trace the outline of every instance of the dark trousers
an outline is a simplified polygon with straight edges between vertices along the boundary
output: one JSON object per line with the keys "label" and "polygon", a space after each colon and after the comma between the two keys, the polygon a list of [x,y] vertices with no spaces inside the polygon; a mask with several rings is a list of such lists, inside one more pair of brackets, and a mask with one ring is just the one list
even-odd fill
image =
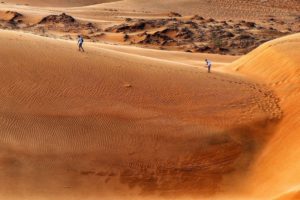
{"label": "dark trousers", "polygon": [[83,51],[84,53],[83,44],[84,43],[79,43],[79,51]]}

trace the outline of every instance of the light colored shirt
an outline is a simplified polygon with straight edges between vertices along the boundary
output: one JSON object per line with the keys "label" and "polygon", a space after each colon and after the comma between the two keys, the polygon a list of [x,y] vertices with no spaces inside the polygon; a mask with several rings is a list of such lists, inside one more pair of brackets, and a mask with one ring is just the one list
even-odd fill
{"label": "light colored shirt", "polygon": [[84,42],[83,38],[81,37],[78,39],[78,43],[81,44]]}
{"label": "light colored shirt", "polygon": [[212,64],[213,63],[209,60],[205,61],[207,62],[207,66],[211,66]]}

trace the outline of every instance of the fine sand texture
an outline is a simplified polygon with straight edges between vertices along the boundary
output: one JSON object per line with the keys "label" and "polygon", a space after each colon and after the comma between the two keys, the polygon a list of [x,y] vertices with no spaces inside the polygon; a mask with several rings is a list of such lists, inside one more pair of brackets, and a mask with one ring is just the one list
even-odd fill
{"label": "fine sand texture", "polygon": [[261,19],[270,16],[274,16],[284,18],[289,15],[298,15],[300,10],[300,2],[297,0],[290,0],[286,1],[274,0],[270,1],[252,0],[251,1],[247,0],[163,0],[165,1],[157,0],[124,0],[100,5],[96,5],[93,7],[98,8],[105,7],[125,10],[129,10],[150,12],[167,13],[171,11],[177,12],[186,15],[191,15],[198,14],[205,17],[210,17],[223,20],[226,19],[239,19],[243,20],[248,19]]}
{"label": "fine sand texture", "polygon": [[[279,1],[255,0],[107,0],[5,0],[0,3],[0,200],[124,200],[216,200],[300,200],[300,136],[300,0]],[[83,35],[85,52],[78,52],[77,41],[78,34]],[[213,64],[212,73],[208,73],[204,61],[207,57]]]}
{"label": "fine sand texture", "polygon": [[[237,186],[253,159],[272,135],[274,125],[281,117],[281,110],[276,96],[267,88],[238,76],[216,72],[208,74],[206,69],[182,64],[175,60],[171,61],[119,51],[100,45],[92,44],[85,53],[77,52],[75,44],[71,42],[9,31],[1,31],[0,43],[2,47],[0,51],[1,89],[0,108],[1,152],[0,156],[1,170],[0,174],[1,196],[20,199],[23,195],[27,198],[69,199],[92,198],[115,195],[136,197],[161,196],[208,196],[232,190],[232,186]],[[140,49],[140,55],[145,50]]]}
{"label": "fine sand texture", "polygon": [[5,6],[10,6],[37,9],[53,8],[52,11],[56,10],[62,7],[65,12],[73,12],[94,18],[102,19],[108,16],[119,16],[123,14],[126,16],[130,16],[130,15],[138,17],[145,16],[160,16],[174,12],[178,13],[184,16],[188,16],[199,15],[208,18],[212,18],[220,20],[234,19],[245,20],[260,20],[270,18],[275,18],[284,19],[299,16],[300,6],[300,2],[297,0],[282,1],[278,0],[269,1],[253,0],[250,1],[246,0],[168,0],[161,1],[161,0],[81,0],[46,0],[6,0],[2,2],[0,7]]}
{"label": "fine sand texture", "polygon": [[[299,191],[297,188],[299,184],[300,177],[298,172],[300,165],[299,139],[300,127],[300,102],[299,104],[300,93],[300,34],[294,35],[278,39],[263,45],[248,55],[233,63],[233,68],[242,73],[257,79],[263,80],[263,82],[273,89],[280,99],[280,106],[283,111],[283,117],[275,131],[273,136],[264,149],[258,159],[253,165],[253,171],[250,178],[254,185],[261,185],[255,188],[256,192],[267,196],[271,194],[285,193],[285,191],[290,191],[294,196],[298,196],[295,191]],[[294,200],[299,198],[290,198]]]}
{"label": "fine sand texture", "polygon": [[6,3],[8,3],[21,5],[32,6],[48,6],[61,7],[59,6],[67,7],[84,6],[89,5],[106,3],[110,2],[119,1],[117,0],[45,0],[6,0],[1,2]]}

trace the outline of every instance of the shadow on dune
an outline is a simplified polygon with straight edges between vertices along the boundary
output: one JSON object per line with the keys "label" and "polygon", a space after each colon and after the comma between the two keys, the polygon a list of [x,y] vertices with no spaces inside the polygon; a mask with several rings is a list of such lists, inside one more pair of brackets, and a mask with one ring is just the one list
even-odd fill
{"label": "shadow on dune", "polygon": [[[38,135],[32,136],[31,143],[41,147],[16,148],[10,149],[7,145],[2,144],[1,157],[2,169],[0,185],[6,185],[0,189],[2,194],[11,192],[15,195],[28,195],[28,191],[35,196],[47,196],[54,193],[64,195],[80,195],[87,194],[91,196],[114,193],[114,195],[131,194],[145,197],[158,196],[162,197],[199,196],[210,196],[234,191],[236,193],[252,162],[263,148],[265,143],[272,135],[278,121],[269,121],[265,120],[224,131],[207,134],[201,137],[197,136],[180,137],[160,136],[126,135],[122,137],[123,142],[113,136],[109,137],[110,142],[100,136],[88,141],[81,136],[76,134],[67,139],[59,135],[48,134],[47,138],[40,139]],[[47,123],[53,121],[52,128],[57,128],[56,123],[63,124],[80,124],[80,120],[73,118],[56,120],[47,118]],[[127,145],[132,145],[134,140],[141,145],[129,150]],[[60,141],[68,141],[68,149]],[[108,142],[107,146],[95,145]],[[78,147],[85,149],[77,152]],[[30,153],[31,149],[40,149]],[[18,143],[18,139],[10,140]]]}
{"label": "shadow on dune", "polygon": [[[187,196],[191,195],[194,196],[210,196],[220,193],[233,192],[237,192],[239,185],[243,183],[243,177],[247,176],[249,167],[264,147],[265,143],[271,138],[274,131],[279,120],[268,121],[264,120],[232,129],[222,132],[205,136],[204,138],[192,139],[189,143],[195,147],[189,155],[183,156],[186,152],[182,151],[182,155],[174,155],[173,162],[160,162],[155,165],[137,162],[133,162],[129,168],[125,169],[120,172],[120,179],[121,183],[126,184],[131,188],[136,187],[140,188],[143,195],[157,194],[161,196],[176,196],[180,195]],[[178,143],[178,147],[182,141],[169,141],[174,144]]]}

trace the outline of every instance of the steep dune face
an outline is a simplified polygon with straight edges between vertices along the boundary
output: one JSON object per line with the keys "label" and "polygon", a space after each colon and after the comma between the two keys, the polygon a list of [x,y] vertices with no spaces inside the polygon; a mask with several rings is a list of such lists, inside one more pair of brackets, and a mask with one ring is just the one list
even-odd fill
{"label": "steep dune face", "polygon": [[253,172],[251,175],[251,182],[254,182],[256,193],[266,195],[283,193],[299,185],[300,181],[299,168],[300,170],[300,152],[299,145],[300,139],[299,135],[300,131],[300,101],[299,103],[300,94],[300,34],[294,35],[275,40],[265,44],[248,55],[237,61],[233,64],[233,68],[238,71],[255,77],[264,81],[270,87],[274,89],[281,100],[280,104],[283,111],[283,118],[274,134],[274,137],[269,141],[257,162],[253,166]]}
{"label": "steep dune face", "polygon": [[0,39],[0,77],[1,81],[0,98],[0,168],[0,193],[2,197],[17,199],[28,198],[59,199],[94,198],[107,195],[143,196],[154,195],[211,195],[227,190],[238,183],[253,157],[273,131],[271,121],[280,118],[280,110],[277,104],[277,98],[266,88],[238,77],[217,73],[208,74],[205,70],[185,66],[179,63],[119,52],[96,45],[87,45],[87,53],[79,53],[71,42],[6,31],[2,31]]}
{"label": "steep dune face", "polygon": [[296,200],[300,199],[300,193],[299,188],[295,191],[289,191],[282,195],[281,195],[277,198],[274,200]]}

